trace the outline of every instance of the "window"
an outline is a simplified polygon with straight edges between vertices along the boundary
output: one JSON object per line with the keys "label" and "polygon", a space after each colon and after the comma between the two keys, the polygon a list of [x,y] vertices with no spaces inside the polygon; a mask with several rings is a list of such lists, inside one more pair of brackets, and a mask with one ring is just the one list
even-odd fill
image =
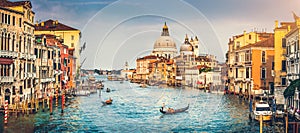
{"label": "window", "polygon": [[249,40],[251,40],[251,35],[249,35]]}
{"label": "window", "polygon": [[266,68],[261,68],[261,79],[266,79]]}
{"label": "window", "polygon": [[235,73],[237,79],[238,75],[238,69],[237,67],[235,72],[236,74]]}
{"label": "window", "polygon": [[71,40],[74,40],[74,35],[71,35]]}
{"label": "window", "polygon": [[53,62],[53,69],[56,70],[56,64],[57,63]]}
{"label": "window", "polygon": [[4,21],[5,24],[7,24],[7,14],[5,14]]}
{"label": "window", "polygon": [[282,60],[282,66],[281,70],[282,72],[286,72],[286,60]]}
{"label": "window", "polygon": [[284,86],[286,85],[286,77],[281,77],[281,85]]}
{"label": "window", "polygon": [[16,95],[15,85],[14,87],[13,85],[12,91],[13,95]]}
{"label": "window", "polygon": [[235,57],[235,62],[239,62],[239,57],[238,52],[236,52]]}
{"label": "window", "polygon": [[250,78],[250,68],[248,66],[246,69],[246,78]]}
{"label": "window", "polygon": [[1,18],[1,22],[4,23],[4,16],[5,18],[4,13],[2,13]]}
{"label": "window", "polygon": [[38,59],[38,49],[36,48],[34,48],[34,56],[35,54]]}
{"label": "window", "polygon": [[246,53],[245,57],[246,55],[245,60],[246,62],[250,61],[250,51],[248,50],[247,49]]}
{"label": "window", "polygon": [[239,48],[240,47],[240,43],[241,42],[237,41],[236,46],[236,48]]}
{"label": "window", "polygon": [[23,88],[24,87],[20,86],[20,90],[19,94],[23,94]]}
{"label": "window", "polygon": [[286,38],[282,38],[282,48],[285,48],[286,46]]}
{"label": "window", "polygon": [[48,51],[48,58],[49,60],[51,56],[50,53],[52,52]]}
{"label": "window", "polygon": [[22,18],[19,18],[19,27],[22,27]]}
{"label": "window", "polygon": [[274,66],[275,64],[273,60],[272,65],[272,70],[274,70]]}
{"label": "window", "polygon": [[8,15],[8,17],[7,21],[9,22],[6,23],[10,25],[10,15]]}
{"label": "window", "polygon": [[265,63],[266,62],[265,55],[265,51],[262,51],[262,63]]}
{"label": "window", "polygon": [[74,43],[71,43],[71,47],[74,47]]}

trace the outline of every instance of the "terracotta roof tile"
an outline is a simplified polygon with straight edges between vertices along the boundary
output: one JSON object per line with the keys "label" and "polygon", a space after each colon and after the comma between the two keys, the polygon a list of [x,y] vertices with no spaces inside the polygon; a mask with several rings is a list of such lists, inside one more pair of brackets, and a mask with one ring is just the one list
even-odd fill
{"label": "terracotta roof tile", "polygon": [[29,0],[25,1],[19,1],[13,2],[5,0],[0,0],[0,6],[3,7],[10,7],[24,5],[27,3],[29,3],[30,7],[32,8],[31,2]]}
{"label": "terracotta roof tile", "polygon": [[240,49],[238,50],[245,49],[253,47],[274,47],[274,36],[271,36],[271,37],[265,40],[252,44],[247,45],[243,47],[239,48]]}
{"label": "terracotta roof tile", "polygon": [[[72,30],[79,30],[71,27],[58,22],[59,21],[54,21],[50,19],[44,22],[39,23],[38,25],[35,25],[35,30],[38,31],[50,31],[48,30],[57,31]],[[42,26],[42,23],[44,23],[44,26]]]}

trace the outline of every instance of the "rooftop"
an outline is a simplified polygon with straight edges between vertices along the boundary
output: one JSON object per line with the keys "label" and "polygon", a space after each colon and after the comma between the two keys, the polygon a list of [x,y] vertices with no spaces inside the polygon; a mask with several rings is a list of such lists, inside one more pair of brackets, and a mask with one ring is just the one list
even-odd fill
{"label": "rooftop", "polygon": [[79,30],[74,28],[73,28],[64,24],[60,23],[56,20],[56,21],[49,19],[49,20],[39,23],[35,25],[35,30],[38,31],[50,31],[48,30],[55,31],[59,31],[74,30]]}

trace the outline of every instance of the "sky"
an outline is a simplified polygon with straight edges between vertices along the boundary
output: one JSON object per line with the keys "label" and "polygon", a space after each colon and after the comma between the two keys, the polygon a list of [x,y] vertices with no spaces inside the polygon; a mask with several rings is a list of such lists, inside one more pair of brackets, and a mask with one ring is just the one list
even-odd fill
{"label": "sky", "polygon": [[300,0],[117,0],[31,0],[36,21],[40,22],[50,19],[57,20],[62,23],[78,29],[82,31],[81,45],[86,44],[86,48],[81,54],[81,61],[86,58],[86,60],[83,64],[82,68],[89,69],[122,69],[126,61],[129,63],[130,68],[135,68],[136,64],[136,59],[150,54],[153,48],[155,40],[160,36],[165,21],[169,28],[170,35],[174,40],[178,50],[183,42],[186,34],[190,37],[198,37],[200,41],[199,49],[201,54],[211,54],[216,56],[219,62],[225,62],[225,54],[228,48],[228,40],[233,36],[241,34],[245,31],[249,32],[254,31],[263,31],[272,32],[275,24],[275,20],[282,22],[294,22],[292,12],[294,12],[300,16]]}

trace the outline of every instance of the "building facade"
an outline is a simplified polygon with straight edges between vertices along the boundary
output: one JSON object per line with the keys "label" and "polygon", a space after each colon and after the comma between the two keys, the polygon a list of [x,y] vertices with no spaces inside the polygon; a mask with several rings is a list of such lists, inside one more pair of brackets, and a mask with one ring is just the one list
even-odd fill
{"label": "building facade", "polygon": [[35,69],[34,62],[36,58],[33,50],[35,46],[34,41],[35,41],[34,34],[34,25],[33,25],[35,13],[32,10],[32,6],[30,1],[26,1],[12,2],[6,0],[2,0],[0,4],[0,78],[0,105],[4,105],[4,100],[7,100],[10,105],[34,98],[35,74]]}
{"label": "building facade", "polygon": [[273,77],[274,76],[275,98],[277,99],[277,103],[282,104],[284,103],[283,93],[288,84],[287,75],[287,62],[286,55],[287,49],[286,44],[286,40],[285,35],[289,33],[290,31],[296,27],[294,22],[281,22],[279,27],[278,22],[276,19],[275,23],[274,34],[274,48],[275,52],[274,59],[274,69],[272,73]]}
{"label": "building facade", "polygon": [[240,35],[234,36],[231,40],[230,38],[228,43],[229,49],[226,55],[226,61],[228,68],[228,89],[230,92],[247,94],[254,93],[258,94],[262,94],[264,92],[261,90],[269,89],[269,85],[273,82],[271,73],[272,67],[272,62],[274,57],[273,38],[273,34],[264,32],[254,32],[246,33],[244,30],[244,33]]}
{"label": "building facade", "polygon": [[37,24],[35,24],[35,34],[49,34],[54,35],[58,37],[63,40],[62,44],[67,45],[69,49],[74,49],[73,54],[74,57],[76,57],[75,63],[76,65],[76,70],[74,70],[72,74],[74,75],[76,74],[74,73],[79,74],[80,60],[80,44],[81,34],[80,30],[76,29],[61,23],[56,20],[56,21],[49,19],[51,20],[44,21]]}

